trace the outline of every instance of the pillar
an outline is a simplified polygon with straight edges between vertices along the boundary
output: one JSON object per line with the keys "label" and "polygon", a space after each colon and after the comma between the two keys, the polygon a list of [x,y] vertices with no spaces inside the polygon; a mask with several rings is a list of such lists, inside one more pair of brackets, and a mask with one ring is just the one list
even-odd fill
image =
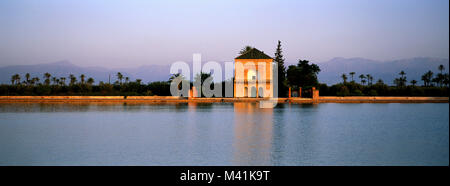
{"label": "pillar", "polygon": [[291,98],[291,87],[289,87],[288,92],[288,98]]}
{"label": "pillar", "polygon": [[192,99],[193,97],[193,89],[194,88],[190,89],[189,94],[189,99]]}
{"label": "pillar", "polygon": [[259,98],[259,86],[258,88],[259,84],[257,80],[256,83],[256,98]]}
{"label": "pillar", "polygon": [[317,102],[319,98],[319,90],[316,90],[315,87],[312,87],[312,96],[313,102]]}
{"label": "pillar", "polygon": [[299,87],[299,91],[298,96],[300,99],[302,96],[302,87]]}
{"label": "pillar", "polygon": [[192,91],[193,96],[191,97],[195,97],[193,98],[198,97],[199,97],[197,89],[195,86],[193,86]]}

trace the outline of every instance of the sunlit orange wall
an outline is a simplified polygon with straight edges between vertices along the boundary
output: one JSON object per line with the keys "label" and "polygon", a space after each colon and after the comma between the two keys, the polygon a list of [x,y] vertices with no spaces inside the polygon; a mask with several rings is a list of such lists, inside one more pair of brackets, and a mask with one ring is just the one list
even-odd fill
{"label": "sunlit orange wall", "polygon": [[[267,63],[266,64],[266,80],[268,80],[272,81],[271,75],[273,74],[269,72],[273,71],[272,70],[272,65],[273,59],[235,59],[235,64],[237,63],[238,62],[242,63],[244,67],[245,68],[246,63],[254,63],[255,67],[255,70],[258,70],[258,63],[263,62]],[[244,69],[244,80],[248,80],[247,77],[248,70],[249,69]],[[234,95],[236,95],[236,83],[234,83]],[[270,86],[270,82],[268,82],[267,81],[266,86]],[[235,73],[237,70],[236,71],[237,66],[235,65]],[[234,75],[234,76],[236,80],[236,72]]]}
{"label": "sunlit orange wall", "polygon": [[[238,62],[242,63],[244,66],[245,68],[246,63],[254,63],[256,71],[257,69],[258,71],[258,63],[263,62],[267,63],[266,64],[266,79],[269,80],[271,79],[271,73],[269,73],[272,69],[271,63],[273,62],[273,59],[235,59],[235,63]],[[245,69],[244,72],[244,80],[247,80],[247,75],[248,69]],[[235,67],[236,69],[236,66]],[[236,77],[236,74],[235,75]]]}

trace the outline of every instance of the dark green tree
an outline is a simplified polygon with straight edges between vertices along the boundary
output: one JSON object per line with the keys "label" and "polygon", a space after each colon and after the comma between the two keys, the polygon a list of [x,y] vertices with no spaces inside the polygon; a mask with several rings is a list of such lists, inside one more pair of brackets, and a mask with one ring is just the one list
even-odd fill
{"label": "dark green tree", "polygon": [[243,54],[254,48],[254,47],[248,45],[246,46],[242,49],[241,50],[239,53],[239,54]]}
{"label": "dark green tree", "polygon": [[441,66],[440,64],[438,68],[441,74],[443,73],[443,69],[444,71],[445,69],[444,65],[441,64]]}
{"label": "dark green tree", "polygon": [[366,75],[368,85],[371,86],[373,82],[373,76],[372,76],[369,74]]}
{"label": "dark green tree", "polygon": [[87,84],[88,84],[92,86],[92,83],[93,85],[95,81],[94,80],[91,76],[89,79],[88,77]]}
{"label": "dark green tree", "polygon": [[28,84],[30,84],[30,74],[28,73],[25,74],[26,82]]}
{"label": "dark green tree", "polygon": [[56,77],[52,77],[52,79],[53,85],[57,85],[57,78]]}
{"label": "dark green tree", "polygon": [[425,81],[424,82],[424,86],[426,86],[426,87],[431,85],[430,83],[433,78],[432,79],[433,75],[433,73],[430,69],[429,71],[424,74],[423,76],[422,74],[421,80]]}
{"label": "dark green tree", "polygon": [[343,83],[346,84],[347,83],[347,79],[348,79],[346,74],[345,73],[341,75],[342,80],[343,78]]}
{"label": "dark green tree", "polygon": [[21,78],[19,74],[16,74],[12,76],[11,79],[11,83],[12,85],[16,84],[20,84],[20,80]]}
{"label": "dark green tree", "polygon": [[414,86],[418,83],[417,82],[416,80],[412,80],[409,82],[413,85],[411,86]]}
{"label": "dark green tree", "polygon": [[85,75],[83,74],[80,75],[81,84],[84,84],[85,82]]}
{"label": "dark green tree", "polygon": [[289,66],[287,72],[287,79],[290,86],[297,86],[307,88],[313,86],[317,86],[318,84],[317,74],[320,72],[320,67],[315,64],[309,64],[309,61],[305,60],[299,60],[298,64],[296,66],[292,65]]}
{"label": "dark green tree", "polygon": [[122,81],[123,77],[122,73],[118,72],[116,75],[118,79],[120,84],[122,84]]}
{"label": "dark green tree", "polygon": [[384,81],[382,79],[378,79],[377,82],[378,85],[384,85]]}
{"label": "dark green tree", "polygon": [[45,82],[44,80],[45,85],[49,85],[50,83],[51,74],[47,72],[44,74]]}
{"label": "dark green tree", "polygon": [[349,73],[351,77],[351,82],[354,82],[354,78],[355,72],[351,72]]}
{"label": "dark green tree", "polygon": [[361,84],[364,85],[366,76],[362,74],[358,77],[361,79]]}
{"label": "dark green tree", "polygon": [[71,86],[75,84],[77,81],[76,77],[72,74],[69,75],[70,83]]}
{"label": "dark green tree", "polygon": [[437,74],[436,80],[440,87],[441,87],[445,84],[443,82],[445,79],[445,75],[443,74],[443,70],[445,70],[445,68],[442,64],[440,65],[439,65],[438,69],[440,72],[441,73]]}
{"label": "dark green tree", "polygon": [[286,68],[284,64],[285,59],[283,57],[281,45],[281,41],[278,41],[278,43],[275,54],[275,59],[273,60],[277,63],[278,73],[278,96],[280,97],[284,97],[287,93],[288,87],[287,89],[286,74]]}
{"label": "dark green tree", "polygon": [[447,72],[445,75],[444,73],[444,77],[443,84],[446,86],[450,85],[449,84],[449,75]]}
{"label": "dark green tree", "polygon": [[[206,82],[209,77],[211,77],[211,73],[207,73],[201,72],[200,74],[196,74],[196,76],[194,78],[194,85],[196,85],[196,84],[200,86],[201,87],[196,87],[197,91],[202,93],[201,94],[201,97],[204,97],[204,95],[202,91],[201,92],[202,88],[203,84]],[[211,86],[214,86],[212,82],[208,82],[206,83],[211,83]]]}
{"label": "dark green tree", "polygon": [[65,86],[66,84],[66,78],[65,77],[61,77],[60,80],[61,86]]}

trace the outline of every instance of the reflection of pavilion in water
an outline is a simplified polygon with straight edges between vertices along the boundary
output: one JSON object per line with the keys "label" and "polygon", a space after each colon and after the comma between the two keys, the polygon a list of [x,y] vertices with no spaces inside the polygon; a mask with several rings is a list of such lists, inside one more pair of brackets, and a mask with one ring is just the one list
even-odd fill
{"label": "reflection of pavilion in water", "polygon": [[235,114],[234,127],[233,152],[233,164],[238,165],[270,165],[271,161],[271,156],[273,132],[273,109],[260,109],[258,103],[234,103],[234,116]]}

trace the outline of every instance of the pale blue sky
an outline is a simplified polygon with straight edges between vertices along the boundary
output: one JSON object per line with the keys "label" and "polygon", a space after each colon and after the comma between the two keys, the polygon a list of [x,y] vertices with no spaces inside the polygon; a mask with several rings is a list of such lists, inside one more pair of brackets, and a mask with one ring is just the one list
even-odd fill
{"label": "pale blue sky", "polygon": [[449,58],[449,0],[306,0],[300,1],[242,0],[213,1],[201,0],[192,1],[182,0],[147,1],[141,0],[26,0],[0,0],[0,66],[19,64],[33,64],[67,60],[82,66],[98,66],[113,67],[136,66],[148,64],[168,64],[179,60],[190,61],[193,53],[201,53],[204,60],[232,61],[242,47],[248,44],[256,47],[273,56],[277,40],[281,40],[287,61],[294,62],[299,58],[319,62],[325,61],[335,57],[361,57],[379,60],[388,60],[421,56],[445,58]]}

